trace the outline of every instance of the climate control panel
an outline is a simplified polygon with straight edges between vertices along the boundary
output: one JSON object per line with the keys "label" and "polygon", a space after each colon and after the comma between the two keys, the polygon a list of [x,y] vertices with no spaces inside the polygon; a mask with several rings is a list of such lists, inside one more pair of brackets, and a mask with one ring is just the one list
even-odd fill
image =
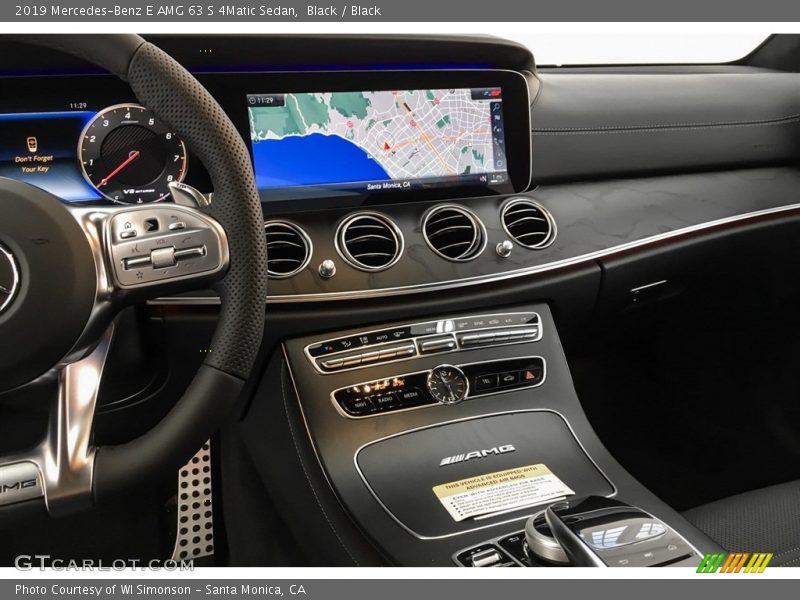
{"label": "climate control panel", "polygon": [[546,364],[542,357],[534,356],[459,365],[443,364],[434,368],[365,382],[335,390],[331,395],[332,402],[342,415],[352,418],[364,418],[401,410],[406,410],[438,405],[454,405],[466,400],[493,395],[517,389],[537,387],[544,382],[546,375]]}
{"label": "climate control panel", "polygon": [[477,348],[539,341],[543,335],[540,315],[535,312],[489,314],[408,324],[392,328],[364,332],[311,344],[305,348],[306,355],[318,372],[325,374],[372,366],[390,362]]}

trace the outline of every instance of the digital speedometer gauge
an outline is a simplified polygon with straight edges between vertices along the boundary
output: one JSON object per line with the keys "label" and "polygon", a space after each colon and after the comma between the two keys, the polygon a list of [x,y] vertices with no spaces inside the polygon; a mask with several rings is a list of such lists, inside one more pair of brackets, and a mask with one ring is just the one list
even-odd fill
{"label": "digital speedometer gauge", "polygon": [[147,108],[133,104],[122,104],[109,107],[101,111],[85,127],[79,142],[79,159],[85,179],[106,198],[118,203],[137,204],[160,201],[169,196],[169,183],[182,181],[186,173],[187,162],[185,145],[176,134],[164,124]]}

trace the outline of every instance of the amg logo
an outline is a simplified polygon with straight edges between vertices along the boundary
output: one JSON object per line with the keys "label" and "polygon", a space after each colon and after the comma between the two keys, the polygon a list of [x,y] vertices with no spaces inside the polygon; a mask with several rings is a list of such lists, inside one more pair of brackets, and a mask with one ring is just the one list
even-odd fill
{"label": "amg logo", "polygon": [[36,479],[27,479],[8,484],[0,484],[0,494],[16,491],[36,486],[38,482]]}
{"label": "amg logo", "polygon": [[468,461],[474,459],[483,458],[492,455],[498,455],[516,451],[516,449],[513,445],[509,444],[491,448],[443,458],[440,462],[439,467]]}

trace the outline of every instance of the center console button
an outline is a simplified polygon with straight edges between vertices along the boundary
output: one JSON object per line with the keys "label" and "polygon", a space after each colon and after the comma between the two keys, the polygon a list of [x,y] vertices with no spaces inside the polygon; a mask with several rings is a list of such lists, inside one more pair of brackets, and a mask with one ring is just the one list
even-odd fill
{"label": "center console button", "polygon": [[447,337],[426,339],[421,341],[419,346],[421,354],[425,354],[455,350],[457,346],[455,340],[449,336]]}
{"label": "center console button", "polygon": [[388,348],[390,349],[381,350],[379,353],[379,360],[387,360],[395,358],[397,355],[397,348]]}
{"label": "center console button", "polygon": [[361,358],[360,365],[365,363],[374,361],[379,360],[380,356],[380,351],[371,351],[369,352],[365,352],[361,354]]}
{"label": "center console button", "polygon": [[532,327],[534,328],[522,328],[508,331],[509,337],[508,336],[509,341],[515,341],[525,339],[531,339],[536,337],[538,333],[538,328]]}
{"label": "center console button", "polygon": [[520,383],[532,384],[537,383],[541,380],[542,376],[542,368],[535,365],[534,367],[520,371],[519,375]]}
{"label": "center console button", "polygon": [[342,362],[342,367],[344,368],[356,366],[360,365],[362,358],[360,354],[344,358]]}
{"label": "center console button", "polygon": [[420,388],[414,387],[410,387],[397,392],[397,397],[401,404],[405,406],[413,406],[428,403],[428,399],[424,392]]}
{"label": "center console button", "polygon": [[498,383],[500,387],[515,385],[519,383],[519,372],[513,371],[515,372],[506,372],[498,374]]}
{"label": "center console button", "polygon": [[378,411],[391,409],[398,407],[400,403],[399,400],[394,392],[387,392],[373,397],[372,400],[375,407]]}
{"label": "center console button", "polygon": [[398,358],[408,357],[416,354],[416,347],[412,344],[408,344],[408,345],[397,347],[395,356]]}
{"label": "center console button", "polygon": [[340,357],[339,359],[330,359],[321,361],[320,364],[323,368],[329,370],[333,370],[342,368],[343,361]]}
{"label": "center console button", "polygon": [[375,407],[369,398],[353,398],[342,401],[342,408],[348,413],[355,416],[365,415],[375,411]]}
{"label": "center console button", "polygon": [[476,392],[492,390],[498,387],[498,375],[494,374],[488,374],[486,375],[480,375],[475,378],[475,388]]}

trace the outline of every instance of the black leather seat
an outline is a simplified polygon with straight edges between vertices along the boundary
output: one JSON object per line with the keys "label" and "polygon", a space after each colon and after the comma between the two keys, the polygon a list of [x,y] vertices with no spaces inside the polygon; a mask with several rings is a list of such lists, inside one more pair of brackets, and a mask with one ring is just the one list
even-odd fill
{"label": "black leather seat", "polygon": [[769,566],[800,566],[800,481],[793,481],[741,494],[700,506],[683,513],[688,520],[727,550],[733,552],[770,552],[775,554]]}

